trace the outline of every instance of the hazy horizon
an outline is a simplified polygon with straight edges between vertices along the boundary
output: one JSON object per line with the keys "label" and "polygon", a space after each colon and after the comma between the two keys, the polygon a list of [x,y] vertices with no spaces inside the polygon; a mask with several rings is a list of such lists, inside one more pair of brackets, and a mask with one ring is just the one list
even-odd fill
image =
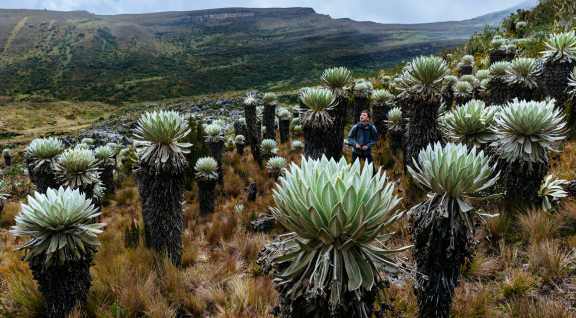
{"label": "hazy horizon", "polygon": [[232,7],[266,8],[271,7],[312,7],[320,14],[328,14],[335,18],[350,18],[356,20],[386,23],[420,23],[467,19],[506,9],[522,3],[527,0],[485,0],[481,2],[474,0],[461,0],[456,3],[452,0],[409,0],[382,2],[363,0],[358,0],[353,3],[345,0],[278,0],[274,1],[252,0],[226,0],[204,1],[167,0],[163,1],[153,0],[3,0],[0,8],[7,9],[44,9],[60,11],[68,11],[83,10],[98,14],[113,14],[144,13],[168,11],[185,11]]}

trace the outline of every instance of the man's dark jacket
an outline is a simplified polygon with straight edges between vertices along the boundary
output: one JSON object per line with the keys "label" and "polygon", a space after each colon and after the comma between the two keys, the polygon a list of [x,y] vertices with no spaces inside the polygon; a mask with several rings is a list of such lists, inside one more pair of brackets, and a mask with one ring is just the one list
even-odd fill
{"label": "man's dark jacket", "polygon": [[[378,137],[378,133],[376,127],[372,124],[368,124],[358,123],[352,127],[348,136],[348,144],[352,147],[354,152],[361,154],[366,152],[370,152],[371,148],[377,141]],[[357,149],[356,145],[364,146],[368,146],[368,150]]]}

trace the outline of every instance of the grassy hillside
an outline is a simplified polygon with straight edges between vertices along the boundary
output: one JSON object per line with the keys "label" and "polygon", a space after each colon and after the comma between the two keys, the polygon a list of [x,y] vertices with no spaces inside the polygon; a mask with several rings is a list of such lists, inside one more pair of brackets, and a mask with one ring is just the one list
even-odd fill
{"label": "grassy hillside", "polygon": [[506,11],[466,21],[405,25],[390,25],[331,18],[306,8],[283,9],[222,9],[186,12],[171,12],[133,15],[99,16],[84,12],[61,12],[30,10],[0,10],[0,95],[41,95],[64,99],[99,100],[114,102],[137,100],[151,100],[257,87],[264,88],[289,86],[316,77],[323,68],[334,65],[345,65],[359,71],[390,66],[418,55],[434,53],[459,44],[487,24],[497,23],[510,12]]}

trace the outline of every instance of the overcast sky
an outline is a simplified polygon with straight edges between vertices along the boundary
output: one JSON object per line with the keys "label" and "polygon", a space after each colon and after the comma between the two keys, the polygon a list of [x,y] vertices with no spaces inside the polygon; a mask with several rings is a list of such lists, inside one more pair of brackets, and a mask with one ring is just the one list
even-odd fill
{"label": "overcast sky", "polygon": [[0,8],[19,8],[61,10],[65,11],[74,10],[85,10],[99,14],[136,13],[181,10],[193,10],[226,7],[292,7],[296,6],[313,7],[317,12],[330,15],[336,18],[348,18],[386,23],[407,23],[428,22],[465,19],[508,8],[521,3],[526,0],[271,0],[267,1],[261,0],[0,0]]}

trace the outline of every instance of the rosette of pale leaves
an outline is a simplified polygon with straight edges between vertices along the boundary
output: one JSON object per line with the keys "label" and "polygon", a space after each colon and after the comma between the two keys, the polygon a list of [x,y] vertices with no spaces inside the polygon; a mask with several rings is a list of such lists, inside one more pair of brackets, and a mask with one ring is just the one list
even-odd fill
{"label": "rosette of pale leaves", "polygon": [[68,149],[61,154],[54,165],[54,171],[61,184],[67,187],[76,188],[96,184],[100,179],[98,162],[92,150],[74,148]]}
{"label": "rosette of pale leaves", "polygon": [[245,136],[241,135],[237,135],[236,137],[235,135],[234,143],[238,145],[244,145],[246,143],[246,139]]}
{"label": "rosette of pale leaves", "polygon": [[391,109],[388,113],[388,118],[386,122],[388,124],[388,128],[391,130],[398,130],[402,129],[403,115],[402,110],[398,107],[396,107]]}
{"label": "rosette of pale leaves", "polygon": [[452,88],[453,85],[457,82],[458,82],[458,77],[453,75],[448,75],[444,77],[443,83],[443,87],[446,88]]}
{"label": "rosette of pale leaves", "polygon": [[495,115],[499,108],[487,107],[483,101],[477,100],[473,100],[444,114],[440,119],[444,134],[452,141],[458,143],[463,143],[472,146],[478,146],[491,142],[493,134],[490,128],[494,122]]}
{"label": "rosette of pale leaves", "polygon": [[433,99],[439,98],[442,88],[443,80],[449,73],[449,69],[447,64],[442,58],[435,56],[423,56],[413,59],[405,68],[400,81],[404,93],[413,95],[422,100]]}
{"label": "rosette of pale leaves", "polygon": [[218,179],[218,163],[214,158],[210,157],[204,157],[199,159],[198,159],[195,165],[196,177],[201,180],[206,181],[213,181]]}
{"label": "rosette of pale leaves", "polygon": [[469,82],[463,81],[457,81],[453,86],[453,91],[455,96],[460,97],[466,98],[471,96],[473,92],[474,88]]}
{"label": "rosette of pale leaves", "polygon": [[334,121],[327,111],[331,109],[334,105],[336,98],[331,90],[323,88],[306,88],[300,92],[300,98],[302,102],[308,109],[302,114],[302,118],[301,120],[302,124],[312,127],[329,127]]}
{"label": "rosette of pale leaves", "polygon": [[189,134],[189,128],[188,123],[185,118],[175,111],[157,111],[145,113],[139,120],[137,126],[134,131],[134,141],[140,162],[157,173],[168,171],[182,172],[186,164],[185,154],[189,152],[189,148],[193,145],[182,141]]}
{"label": "rosette of pale leaves", "polygon": [[275,140],[271,139],[264,139],[261,143],[261,151],[263,155],[269,155],[267,156],[273,155],[277,153],[277,144]]}
{"label": "rosette of pale leaves", "polygon": [[277,103],[277,99],[278,99],[277,95],[274,93],[265,93],[262,98],[264,104],[271,105],[273,105]]}
{"label": "rosette of pale leaves", "polygon": [[324,71],[321,77],[322,84],[331,89],[335,91],[337,90],[342,91],[346,87],[350,86],[354,83],[354,79],[350,70],[344,67],[335,67],[333,68],[329,68]]}
{"label": "rosette of pale leaves", "polygon": [[371,101],[373,105],[390,105],[394,103],[394,100],[395,96],[387,90],[385,89],[378,89],[373,92],[371,99]]}
{"label": "rosette of pale leaves", "polygon": [[527,88],[534,89],[538,87],[538,77],[542,71],[542,67],[540,63],[535,59],[531,58],[516,58],[511,62],[509,67],[507,71],[506,81],[510,84],[517,84]]}
{"label": "rosette of pale leaves", "polygon": [[3,201],[7,200],[9,196],[8,191],[8,186],[6,181],[2,179],[0,179],[0,202]]}
{"label": "rosette of pale leaves", "polygon": [[270,158],[266,164],[266,168],[269,173],[274,174],[278,174],[278,175],[282,174],[287,165],[287,160],[284,158],[279,156],[275,156],[275,157]]}
{"label": "rosette of pale leaves", "polygon": [[496,116],[494,125],[492,129],[494,133],[494,141],[492,144],[498,152],[499,156],[509,162],[513,162],[517,161],[531,163],[543,163],[548,161],[548,151],[556,151],[560,142],[566,138],[565,121],[564,116],[560,110],[556,109],[554,101],[545,101],[541,102],[531,101],[530,102],[514,100],[505,107],[502,107]]}
{"label": "rosette of pale leaves", "polygon": [[69,261],[76,261],[84,259],[87,255],[94,252],[100,244],[97,238],[105,224],[95,222],[100,214],[88,198],[78,190],[62,187],[57,190],[49,188],[45,195],[37,192],[27,197],[27,204],[22,204],[20,213],[15,217],[15,224],[10,231],[14,236],[30,238],[18,249],[26,251],[26,260],[38,257],[43,258],[46,265],[57,264],[62,264]]}
{"label": "rosette of pale leaves", "polygon": [[491,77],[504,79],[508,74],[508,70],[510,67],[510,62],[506,61],[499,61],[492,64],[489,69],[489,73]]}
{"label": "rosette of pale leaves", "polygon": [[472,223],[467,213],[473,207],[467,202],[467,198],[474,197],[477,193],[494,185],[500,176],[496,171],[496,166],[483,151],[478,152],[475,146],[470,149],[467,145],[447,143],[444,147],[439,143],[428,146],[419,153],[418,158],[412,158],[414,167],[408,166],[408,171],[418,184],[430,192],[432,196],[441,196],[440,207],[433,210],[438,212],[440,217],[448,217],[450,208],[454,203],[458,204],[459,209],[468,228],[472,230]]}
{"label": "rosette of pale leaves", "polygon": [[461,76],[459,80],[462,81],[470,83],[473,87],[475,87],[479,86],[479,81],[474,75],[468,74],[469,75],[465,75]]}
{"label": "rosette of pale leaves", "polygon": [[53,164],[57,158],[64,150],[64,145],[59,139],[50,137],[49,138],[35,139],[29,144],[26,150],[25,155],[26,158],[31,161],[34,171],[45,169],[51,169]]}
{"label": "rosette of pale leaves", "polygon": [[291,144],[291,149],[294,151],[300,151],[304,149],[304,143],[302,141],[298,140],[293,140]]}
{"label": "rosette of pale leaves", "polygon": [[573,99],[576,98],[576,66],[572,71],[569,77],[568,84],[568,89],[567,89],[569,94]]}
{"label": "rosette of pale leaves", "polygon": [[94,145],[95,144],[95,140],[92,138],[83,138],[80,143],[83,144],[90,146]]}
{"label": "rosette of pale leaves", "polygon": [[364,79],[360,79],[355,82],[354,87],[354,94],[359,97],[362,97],[367,98],[371,96],[374,90],[372,82],[368,80]]}
{"label": "rosette of pale leaves", "polygon": [[486,79],[489,79],[490,75],[490,71],[488,70],[478,70],[475,75],[475,78],[480,82]]}
{"label": "rosette of pale leaves", "polygon": [[475,62],[475,57],[471,55],[464,55],[461,59],[460,63],[461,62],[464,65],[473,66]]}
{"label": "rosette of pale leaves", "polygon": [[256,94],[252,93],[248,93],[245,97],[243,101],[244,104],[249,106],[253,106],[258,104],[258,100]]}
{"label": "rosette of pale leaves", "polygon": [[101,147],[97,147],[94,151],[95,158],[98,160],[101,165],[105,166],[110,165],[114,165],[114,152],[112,148],[108,146],[99,146]]}
{"label": "rosette of pale leaves", "polygon": [[287,295],[293,299],[304,296],[322,296],[328,299],[332,309],[336,308],[342,300],[344,293],[351,292],[359,297],[363,292],[370,291],[377,281],[381,271],[389,272],[398,270],[399,266],[392,257],[393,253],[407,249],[391,250],[384,245],[390,235],[386,231],[402,215],[393,211],[400,201],[394,194],[394,186],[380,169],[376,174],[371,163],[362,168],[358,160],[350,166],[344,158],[337,162],[324,157],[319,160],[303,158],[299,166],[292,163],[284,175],[280,178],[273,191],[273,197],[277,207],[271,208],[273,217],[292,233],[279,237],[284,248],[275,250],[271,257],[271,262],[279,271],[276,276],[282,285],[288,286]]}
{"label": "rosette of pale leaves", "polygon": [[571,31],[555,34],[550,35],[545,44],[545,50],[542,52],[544,61],[549,63],[550,62],[558,62],[562,63],[567,62],[572,62],[576,61],[576,32]]}
{"label": "rosette of pale leaves", "polygon": [[209,124],[211,125],[207,125],[204,129],[205,137],[205,141],[209,143],[216,143],[220,142],[224,140],[223,130],[221,125],[216,124]]}
{"label": "rosette of pale leaves", "polygon": [[553,206],[557,203],[563,198],[567,197],[568,193],[564,188],[570,183],[566,180],[556,178],[552,175],[545,176],[545,178],[540,187],[538,194],[542,201],[542,206],[543,210],[547,211],[552,210]]}
{"label": "rosette of pale leaves", "polygon": [[288,109],[284,108],[280,108],[277,113],[277,117],[281,120],[290,120],[291,118],[291,113]]}

